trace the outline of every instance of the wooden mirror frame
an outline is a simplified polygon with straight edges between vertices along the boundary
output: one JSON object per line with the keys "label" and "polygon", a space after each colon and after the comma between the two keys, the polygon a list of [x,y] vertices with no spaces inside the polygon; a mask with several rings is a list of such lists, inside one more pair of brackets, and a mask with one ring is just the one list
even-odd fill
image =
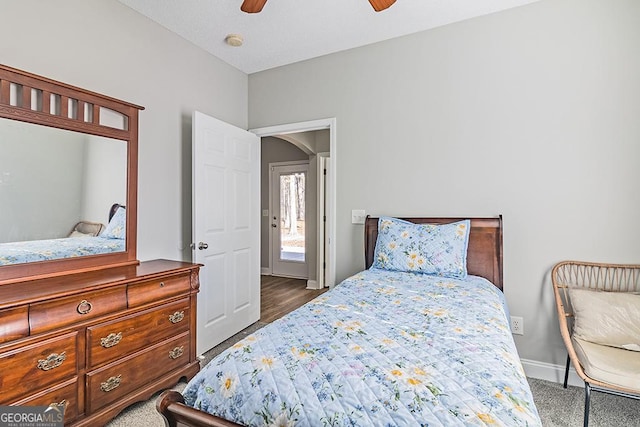
{"label": "wooden mirror frame", "polygon": [[[138,162],[138,113],[145,108],[139,106],[33,74],[0,64],[0,117],[35,124],[127,141],[127,210],[126,243],[125,251],[121,252],[0,266],[0,285],[38,277],[46,277],[82,271],[137,264],[137,184]],[[102,108],[119,113],[124,119],[124,129],[116,128],[100,124],[100,113]],[[17,98],[12,106],[11,99],[11,85],[19,88]],[[57,101],[52,113],[51,98]],[[85,118],[85,107],[89,112]]]}

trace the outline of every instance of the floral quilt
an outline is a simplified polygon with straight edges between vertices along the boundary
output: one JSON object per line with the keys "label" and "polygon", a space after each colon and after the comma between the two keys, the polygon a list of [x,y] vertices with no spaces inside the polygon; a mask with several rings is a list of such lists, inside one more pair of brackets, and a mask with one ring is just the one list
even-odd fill
{"label": "floral quilt", "polygon": [[226,350],[213,360],[190,381],[183,393],[188,405],[246,426],[541,426],[540,420],[510,332],[502,293],[485,279],[473,276],[457,279],[412,273],[370,269],[357,274],[300,308],[263,328]]}

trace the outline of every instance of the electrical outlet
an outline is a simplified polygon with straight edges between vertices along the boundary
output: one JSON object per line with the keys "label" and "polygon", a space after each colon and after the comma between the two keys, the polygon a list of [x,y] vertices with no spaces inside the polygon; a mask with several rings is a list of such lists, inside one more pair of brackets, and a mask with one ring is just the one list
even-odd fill
{"label": "electrical outlet", "polygon": [[511,330],[512,334],[519,335],[524,335],[524,322],[523,317],[513,316],[512,315],[510,320],[511,326]]}

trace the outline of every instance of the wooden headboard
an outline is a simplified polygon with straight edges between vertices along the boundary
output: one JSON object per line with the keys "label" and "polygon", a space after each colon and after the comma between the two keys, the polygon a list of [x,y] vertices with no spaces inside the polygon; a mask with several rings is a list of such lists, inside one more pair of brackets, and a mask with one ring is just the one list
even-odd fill
{"label": "wooden headboard", "polygon": [[110,222],[111,220],[117,211],[120,207],[125,208],[126,208],[125,206],[117,203],[115,203],[110,207],[108,218]]}
{"label": "wooden headboard", "polygon": [[[502,216],[490,218],[399,218],[418,224],[445,224],[467,219],[471,220],[471,226],[467,254],[467,266],[468,274],[484,277],[490,281],[501,290],[503,289],[503,257],[502,234]],[[365,225],[365,264],[367,269],[373,264],[375,247],[378,230],[378,218],[366,216]]]}

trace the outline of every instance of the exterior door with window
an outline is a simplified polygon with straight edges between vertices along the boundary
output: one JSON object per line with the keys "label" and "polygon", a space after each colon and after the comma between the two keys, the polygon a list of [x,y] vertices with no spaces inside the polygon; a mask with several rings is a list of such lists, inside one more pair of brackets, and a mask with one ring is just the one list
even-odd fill
{"label": "exterior door with window", "polygon": [[[271,195],[271,206],[270,213],[272,240],[271,256],[272,274],[277,276],[301,278],[307,279],[309,277],[306,244],[306,236],[307,230],[305,226],[306,202],[306,187],[308,168],[308,163],[302,164],[272,165],[270,169]],[[316,230],[309,230],[310,233]]]}

